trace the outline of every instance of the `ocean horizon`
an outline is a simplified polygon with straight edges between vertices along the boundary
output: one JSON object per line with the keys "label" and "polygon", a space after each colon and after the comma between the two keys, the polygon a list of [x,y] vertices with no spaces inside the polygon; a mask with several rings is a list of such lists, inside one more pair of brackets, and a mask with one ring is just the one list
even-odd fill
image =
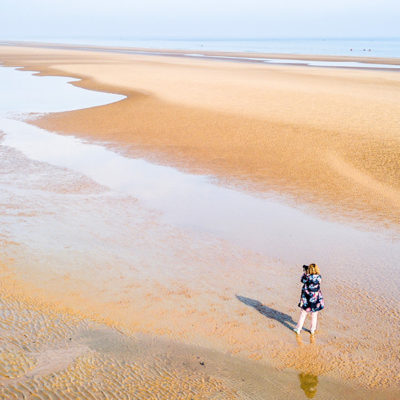
{"label": "ocean horizon", "polygon": [[352,56],[379,57],[400,57],[400,38],[274,38],[244,39],[198,38],[138,39],[126,37],[116,38],[94,37],[63,37],[57,38],[36,37],[32,38],[8,38],[2,40],[12,40],[67,44],[103,46],[120,47],[130,47],[152,49],[185,50],[220,51],[233,52],[258,53],[267,53],[321,55]]}

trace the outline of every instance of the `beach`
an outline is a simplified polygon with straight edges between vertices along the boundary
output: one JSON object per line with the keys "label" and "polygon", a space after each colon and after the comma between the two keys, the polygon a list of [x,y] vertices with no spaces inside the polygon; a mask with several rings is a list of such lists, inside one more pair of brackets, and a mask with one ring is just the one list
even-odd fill
{"label": "beach", "polygon": [[[135,70],[129,63],[130,56],[120,55],[121,64],[115,74],[114,55],[109,55],[108,65],[103,55],[77,54],[78,60],[73,63],[64,62],[68,52],[61,56],[61,64],[47,62],[43,72],[85,78],[79,85],[98,90],[107,90],[124,94],[130,97],[127,101],[102,109],[85,110],[75,113],[73,118],[55,115],[36,123],[45,128],[65,133],[95,134],[97,138],[135,144],[135,154],[143,150],[176,166],[190,169],[189,164],[197,165],[206,173],[210,172],[246,180],[245,184],[263,189],[284,188],[285,193],[301,194],[305,199],[321,203],[328,208],[341,208],[341,214],[357,210],[366,217],[382,216],[386,221],[398,222],[399,206],[398,131],[397,119],[389,117],[398,114],[398,73],[367,71],[337,70],[274,68],[268,69],[257,66],[198,61],[139,56],[135,56]],[[34,61],[28,60],[31,68],[39,67]],[[87,57],[93,61],[87,65],[84,61]],[[44,54],[51,53],[43,49]]]}
{"label": "beach", "polygon": [[[399,311],[400,199],[399,72],[393,69],[316,67],[301,65],[272,64],[226,59],[227,54],[206,53],[218,59],[176,54],[131,54],[95,47],[88,49],[33,45],[0,46],[0,62],[6,67],[18,67],[17,75],[34,71],[38,82],[49,77],[74,77],[70,86],[118,96],[64,111],[34,111],[2,120],[1,197],[2,291],[4,337],[10,338],[17,329],[22,333],[13,341],[4,338],[2,391],[12,398],[22,390],[48,390],[49,385],[60,391],[96,390],[89,385],[95,366],[103,366],[96,380],[115,374],[123,374],[127,387],[115,398],[145,398],[159,391],[159,398],[204,398],[305,398],[304,382],[313,382],[319,398],[396,398],[399,382]],[[301,265],[313,262],[320,264],[327,306],[320,316],[320,324],[315,341],[304,331],[300,340],[291,330],[298,318]],[[66,362],[40,372],[44,353],[67,354]],[[287,59],[358,62],[357,58],[292,56]],[[95,398],[108,398],[104,393],[115,390],[116,383],[106,382]],[[372,64],[400,65],[398,59],[369,59]],[[31,328],[35,321],[42,321],[44,328]],[[45,377],[44,381],[32,383],[35,375]],[[283,55],[262,55],[269,58],[281,59]],[[16,327],[16,320],[29,322]],[[244,54],[228,54],[240,59]]]}

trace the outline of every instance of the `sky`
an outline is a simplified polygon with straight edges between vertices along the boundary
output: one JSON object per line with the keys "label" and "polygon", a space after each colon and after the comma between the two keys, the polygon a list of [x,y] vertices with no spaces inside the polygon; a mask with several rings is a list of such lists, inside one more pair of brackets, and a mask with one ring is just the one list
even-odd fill
{"label": "sky", "polygon": [[116,38],[128,37],[133,38],[250,38],[301,37],[400,37],[400,0],[214,0],[32,0],[0,0],[0,39],[71,38],[87,37]]}

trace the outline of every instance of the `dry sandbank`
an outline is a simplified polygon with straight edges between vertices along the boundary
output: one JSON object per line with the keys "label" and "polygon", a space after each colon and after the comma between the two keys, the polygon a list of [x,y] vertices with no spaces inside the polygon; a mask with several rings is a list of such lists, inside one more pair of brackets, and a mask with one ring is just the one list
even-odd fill
{"label": "dry sandbank", "polygon": [[7,64],[23,66],[47,74],[74,76],[82,79],[77,85],[88,88],[124,94],[129,97],[124,101],[106,106],[67,113],[54,114],[33,122],[42,127],[60,132],[85,134],[97,138],[121,143],[135,155],[139,154],[192,171],[215,174],[221,178],[260,190],[275,190],[305,202],[312,202],[338,214],[398,225],[400,209],[400,142],[397,116],[400,112],[400,75],[394,72],[326,69],[286,66],[272,66],[138,55],[130,55],[36,48],[1,47],[2,60]]}

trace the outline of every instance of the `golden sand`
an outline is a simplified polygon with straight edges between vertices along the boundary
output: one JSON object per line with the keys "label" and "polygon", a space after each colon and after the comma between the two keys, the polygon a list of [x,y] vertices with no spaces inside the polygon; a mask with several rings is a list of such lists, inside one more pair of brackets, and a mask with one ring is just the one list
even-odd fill
{"label": "golden sand", "polygon": [[[318,376],[321,371],[309,370],[298,373],[280,371],[253,361],[222,354],[196,346],[186,346],[178,343],[142,336],[133,336],[87,319],[64,306],[26,296],[27,291],[20,282],[14,280],[13,275],[3,265],[0,289],[0,397],[10,399],[46,399],[50,398],[67,399],[191,399],[195,400],[222,399],[246,399],[257,400],[277,398],[301,399],[319,394],[322,399],[349,399],[382,400],[396,395],[395,391],[366,391],[361,388],[348,386]],[[319,351],[314,342],[304,343],[298,337],[298,352],[289,352],[290,357],[317,357]]]}
{"label": "golden sand", "polygon": [[[228,388],[221,379],[211,376],[213,372],[202,367],[198,360],[209,359],[200,349],[180,360],[167,355],[168,343],[156,349],[144,341],[132,340],[112,330],[85,320],[74,314],[62,312],[60,308],[28,298],[21,294],[19,285],[7,278],[2,281],[0,301],[1,310],[0,317],[1,346],[0,353],[0,397],[10,399],[19,399],[23,398],[38,399],[58,398],[63,399],[158,399],[163,398],[186,399],[238,399],[236,391]],[[179,362],[186,361],[188,365],[183,367]]]}
{"label": "golden sand", "polygon": [[[272,189],[302,202],[311,202],[342,216],[398,225],[400,207],[399,186],[400,139],[396,115],[400,115],[399,74],[392,72],[343,70],[259,65],[165,57],[128,55],[62,50],[0,47],[0,60],[8,65],[21,66],[47,74],[81,77],[78,86],[128,95],[127,99],[114,104],[82,110],[48,115],[32,122],[49,130],[77,134],[121,144],[125,151],[195,172],[215,174],[225,183],[264,190]],[[154,275],[149,280],[144,266],[136,265],[134,278],[101,264],[63,274],[44,270],[31,276],[29,266],[21,267],[21,260],[30,260],[26,247],[8,243],[2,247],[17,260],[21,289],[12,306],[24,313],[35,299],[42,297],[52,304],[63,304],[66,321],[54,329],[45,317],[36,315],[22,320],[44,321],[45,327],[32,328],[28,323],[25,331],[45,332],[44,337],[60,334],[64,339],[82,321],[88,319],[126,330],[131,334],[142,333],[169,337],[187,344],[194,343],[262,363],[272,361],[279,368],[292,368],[307,376],[326,375],[370,387],[397,387],[400,381],[397,351],[400,341],[397,331],[398,304],[387,303],[369,292],[331,283],[325,293],[331,298],[330,313],[321,315],[321,328],[316,343],[298,343],[283,322],[298,312],[287,304],[296,304],[299,284],[280,274],[281,266],[268,264],[264,258],[222,242],[199,242],[192,248],[193,239],[176,230],[165,231],[152,220],[151,225],[133,225],[128,237],[138,243],[156,235],[157,244],[173,253],[171,260],[163,254],[163,262],[175,265],[175,279]],[[77,379],[87,392],[93,390],[91,368],[105,368],[98,380],[114,374],[126,376],[127,384],[138,385],[130,366],[121,366],[103,355],[95,355],[85,350],[88,343],[75,342],[69,346],[56,347],[70,363],[53,366],[55,373],[64,376],[50,381],[65,392]],[[5,348],[0,367],[13,389],[6,394],[17,398],[20,383],[27,387],[31,371],[39,375],[47,358],[57,358],[57,353],[37,353],[37,349],[20,350],[25,344],[22,338],[17,352],[11,345]],[[237,394],[232,385],[223,383],[216,375],[212,384],[204,387],[192,386],[200,399],[223,390],[233,399]],[[374,315],[386,314],[387,318],[370,333],[364,312]],[[144,393],[155,385],[166,386],[147,371],[142,381]],[[267,264],[271,283],[269,288],[256,283]],[[183,383],[176,378],[168,398]],[[14,317],[3,323],[18,330]],[[20,308],[17,303],[24,295],[31,299]],[[103,393],[116,387],[106,382]],[[351,314],[343,312],[353,300]],[[279,298],[283,286],[289,294]],[[192,381],[183,370],[184,381]],[[294,266],[288,273],[297,276]],[[201,380],[200,374],[192,382]]]}
{"label": "golden sand", "polygon": [[68,133],[77,133],[124,144],[135,154],[139,154],[189,170],[215,174],[222,179],[259,189],[273,189],[302,201],[313,202],[338,214],[398,224],[400,211],[400,142],[397,116],[400,112],[400,76],[397,72],[349,70],[261,65],[192,59],[76,51],[3,47],[1,53],[4,64],[22,66],[48,74],[64,75],[82,78],[76,85],[88,88],[126,94],[129,98],[116,104],[77,111],[50,115],[33,123],[50,130]]}

